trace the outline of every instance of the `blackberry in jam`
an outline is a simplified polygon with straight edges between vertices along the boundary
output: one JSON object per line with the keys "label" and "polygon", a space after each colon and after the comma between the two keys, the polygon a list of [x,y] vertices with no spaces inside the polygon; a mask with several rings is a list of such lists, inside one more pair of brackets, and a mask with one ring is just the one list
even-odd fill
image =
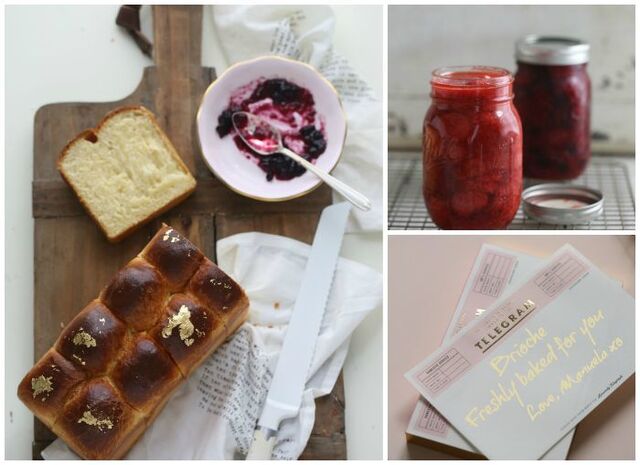
{"label": "blackberry in jam", "polygon": [[290,158],[284,155],[278,153],[273,155],[261,157],[259,161],[259,165],[267,174],[267,180],[270,181],[274,178],[281,180],[288,180],[300,176],[307,170]]}
{"label": "blackberry in jam", "polygon": [[294,104],[298,105],[313,104],[313,100],[311,94],[305,89],[284,79],[271,79],[265,81],[257,87],[252,96],[251,100],[255,101],[262,100],[266,98],[271,98],[277,104],[281,105]]}
{"label": "blackberry in jam", "polygon": [[305,143],[306,147],[306,151],[311,157],[316,158],[324,152],[326,148],[326,141],[322,132],[316,129],[313,125],[303,127],[300,131],[300,134]]}
{"label": "blackberry in jam", "polygon": [[234,110],[228,108],[221,113],[218,118],[218,125],[216,128],[217,133],[221,138],[227,135],[234,129],[233,126],[232,118]]}
{"label": "blackberry in jam", "polygon": [[[276,78],[274,79],[263,79],[239,89],[232,95],[228,106],[218,117],[217,133],[222,138],[230,134],[235,134],[232,117],[235,112],[244,111],[264,118],[272,123],[276,123],[281,132],[284,145],[309,161],[313,161],[325,152],[327,145],[322,122],[316,113],[313,96],[308,90],[285,79]],[[288,157],[278,153],[271,155],[260,155],[253,151],[238,135],[234,135],[234,143],[240,151],[257,162],[257,166],[265,172],[267,180],[288,180],[303,175],[307,170]],[[256,86],[251,90],[250,85]]]}

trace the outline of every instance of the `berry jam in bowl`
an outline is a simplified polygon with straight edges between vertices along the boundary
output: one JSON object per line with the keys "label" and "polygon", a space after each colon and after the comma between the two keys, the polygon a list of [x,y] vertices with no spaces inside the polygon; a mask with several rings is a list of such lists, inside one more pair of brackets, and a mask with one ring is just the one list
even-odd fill
{"label": "berry jam in bowl", "polygon": [[203,157],[209,168],[220,180],[237,193],[257,200],[270,201],[282,201],[302,196],[319,186],[323,181],[286,156],[278,153],[271,155],[260,155],[243,141],[233,123],[233,115],[239,112],[246,112],[266,120],[280,132],[284,146],[295,152],[327,173],[335,167],[340,157],[346,135],[346,119],[338,94],[330,83],[309,65],[280,57],[264,57],[239,63],[231,67],[209,86],[203,97],[197,116],[197,129]]}

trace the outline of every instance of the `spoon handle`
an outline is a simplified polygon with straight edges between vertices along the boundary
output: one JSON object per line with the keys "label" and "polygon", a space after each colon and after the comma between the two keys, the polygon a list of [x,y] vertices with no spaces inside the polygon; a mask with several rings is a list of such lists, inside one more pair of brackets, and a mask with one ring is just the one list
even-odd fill
{"label": "spoon handle", "polygon": [[364,211],[370,210],[371,206],[370,200],[365,196],[351,187],[317,167],[313,164],[294,152],[284,147],[278,152],[288,156],[300,164],[305,168],[313,173],[352,203],[356,207]]}

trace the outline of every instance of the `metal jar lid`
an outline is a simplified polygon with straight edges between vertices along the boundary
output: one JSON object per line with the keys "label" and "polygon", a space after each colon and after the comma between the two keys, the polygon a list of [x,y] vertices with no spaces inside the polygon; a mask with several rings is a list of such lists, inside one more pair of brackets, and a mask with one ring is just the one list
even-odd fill
{"label": "metal jar lid", "polygon": [[603,210],[604,200],[603,194],[598,190],[584,186],[550,183],[552,184],[541,184],[533,186],[524,190],[522,195],[523,209],[526,215],[542,223],[567,225],[587,223],[601,214]]}
{"label": "metal jar lid", "polygon": [[576,39],[561,37],[532,35],[528,35],[518,40],[516,47],[516,57],[517,61],[526,63],[544,65],[575,65],[588,63],[590,45],[586,42]]}

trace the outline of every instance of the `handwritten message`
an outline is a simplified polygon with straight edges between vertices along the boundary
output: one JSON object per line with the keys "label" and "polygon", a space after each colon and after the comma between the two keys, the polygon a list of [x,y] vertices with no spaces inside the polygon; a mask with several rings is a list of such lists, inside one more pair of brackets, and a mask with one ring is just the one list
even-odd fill
{"label": "handwritten message", "polygon": [[[534,422],[551,409],[602,364],[607,362],[611,356],[623,346],[625,341],[620,337],[599,341],[595,334],[598,327],[606,318],[604,310],[600,309],[589,316],[582,319],[574,329],[567,334],[551,335],[543,326],[533,329],[525,328],[524,332],[526,336],[515,343],[509,351],[491,357],[490,364],[498,380],[495,388],[491,389],[485,404],[471,408],[465,416],[466,423],[473,427],[478,427],[491,416],[499,412],[505,404],[515,402],[525,410],[530,421]],[[528,386],[552,367],[585,351],[579,348],[586,343],[590,346],[589,356],[579,366],[578,370],[563,374],[559,379],[549,380],[550,391],[535,402],[525,402],[524,395]]]}

